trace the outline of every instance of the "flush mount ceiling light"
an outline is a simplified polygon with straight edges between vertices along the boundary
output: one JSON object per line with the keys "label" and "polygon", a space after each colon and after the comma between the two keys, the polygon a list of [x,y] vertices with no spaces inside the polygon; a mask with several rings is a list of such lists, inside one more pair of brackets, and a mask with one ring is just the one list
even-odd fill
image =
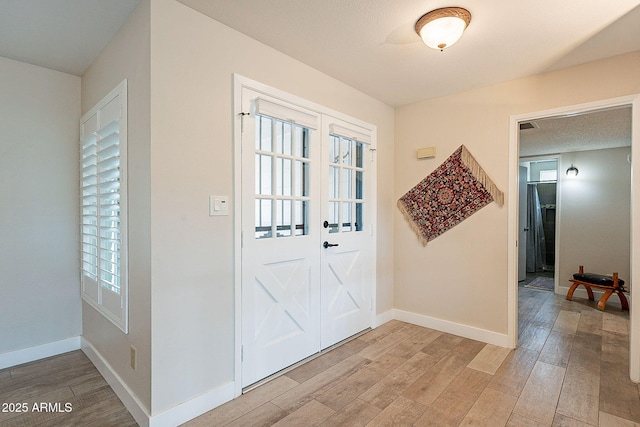
{"label": "flush mount ceiling light", "polygon": [[469,24],[471,19],[471,15],[469,11],[460,7],[447,7],[433,10],[424,15],[416,22],[415,29],[426,45],[434,49],[444,50],[457,42],[466,28]]}

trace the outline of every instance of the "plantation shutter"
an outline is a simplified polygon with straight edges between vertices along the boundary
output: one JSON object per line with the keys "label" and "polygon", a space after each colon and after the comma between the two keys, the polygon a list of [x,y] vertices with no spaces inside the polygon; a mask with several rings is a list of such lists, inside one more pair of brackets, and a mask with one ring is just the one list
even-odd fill
{"label": "plantation shutter", "polygon": [[126,165],[127,121],[127,84],[126,79],[81,118],[81,214],[82,222],[81,226],[82,298],[127,333],[128,301],[126,243]]}

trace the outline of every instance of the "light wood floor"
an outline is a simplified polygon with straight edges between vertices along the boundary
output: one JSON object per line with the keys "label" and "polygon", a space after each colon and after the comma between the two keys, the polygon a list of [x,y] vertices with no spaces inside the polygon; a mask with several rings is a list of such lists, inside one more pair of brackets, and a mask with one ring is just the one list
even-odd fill
{"label": "light wood floor", "polygon": [[628,347],[628,314],[611,305],[604,314],[596,310],[594,304],[578,300],[571,302],[550,292],[520,287],[519,291],[520,347],[513,351],[397,321],[392,321],[235,399],[185,424],[190,427],[211,426],[465,426],[640,426],[640,398],[638,386],[629,380]]}
{"label": "light wood floor", "polygon": [[[185,424],[189,427],[208,426],[459,426],[592,426],[613,427],[640,426],[640,396],[638,386],[628,379],[628,315],[612,305],[604,313],[596,310],[594,304],[577,298],[572,303],[550,292],[520,287],[520,347],[512,351],[397,321],[391,321]],[[136,424],[86,358],[79,351],[0,372],[0,401],[50,401],[73,402],[73,412],[66,414],[0,414],[0,427],[19,425],[67,425],[127,426]]]}
{"label": "light wood floor", "polygon": [[83,426],[117,427],[137,426],[137,424],[109,386],[86,356],[80,350],[6,369],[0,371],[0,423],[0,427],[19,426],[53,426],[58,427]]}

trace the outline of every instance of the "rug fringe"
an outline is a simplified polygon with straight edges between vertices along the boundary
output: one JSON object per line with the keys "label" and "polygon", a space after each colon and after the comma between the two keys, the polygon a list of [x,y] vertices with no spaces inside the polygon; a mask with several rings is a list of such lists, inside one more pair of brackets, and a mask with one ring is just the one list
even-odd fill
{"label": "rug fringe", "polygon": [[496,203],[500,206],[503,206],[504,202],[504,193],[498,188],[469,151],[463,144],[461,147],[461,159],[464,164],[472,174],[485,188],[491,195]]}
{"label": "rug fringe", "polygon": [[409,224],[415,233],[422,245],[425,246],[427,245],[428,241],[422,234],[422,232],[409,213],[406,206],[404,202],[400,199],[397,203],[397,207],[402,213],[406,220]]}

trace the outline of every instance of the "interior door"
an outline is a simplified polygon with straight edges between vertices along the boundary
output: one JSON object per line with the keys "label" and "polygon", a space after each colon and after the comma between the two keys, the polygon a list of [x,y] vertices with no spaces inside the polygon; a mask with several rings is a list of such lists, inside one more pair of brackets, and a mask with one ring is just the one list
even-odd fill
{"label": "interior door", "polygon": [[[274,102],[265,96],[243,88],[243,111],[251,111],[251,116],[243,120],[242,141],[242,384],[247,386],[319,351],[320,347],[320,239],[319,172],[320,139],[318,126],[313,124],[313,113],[289,107],[281,101]],[[299,120],[310,122],[304,126],[276,118],[280,115],[291,117],[303,114]]]}
{"label": "interior door", "polygon": [[322,241],[322,310],[321,345],[325,348],[365,329],[370,326],[373,306],[371,285],[374,273],[372,228],[371,212],[374,208],[371,204],[371,181],[369,174],[369,168],[372,158],[367,141],[367,134],[359,131],[354,125],[329,117],[323,127],[329,136],[323,139],[325,143],[323,153],[325,160],[323,181],[329,185],[323,191],[322,215],[323,219]]}

